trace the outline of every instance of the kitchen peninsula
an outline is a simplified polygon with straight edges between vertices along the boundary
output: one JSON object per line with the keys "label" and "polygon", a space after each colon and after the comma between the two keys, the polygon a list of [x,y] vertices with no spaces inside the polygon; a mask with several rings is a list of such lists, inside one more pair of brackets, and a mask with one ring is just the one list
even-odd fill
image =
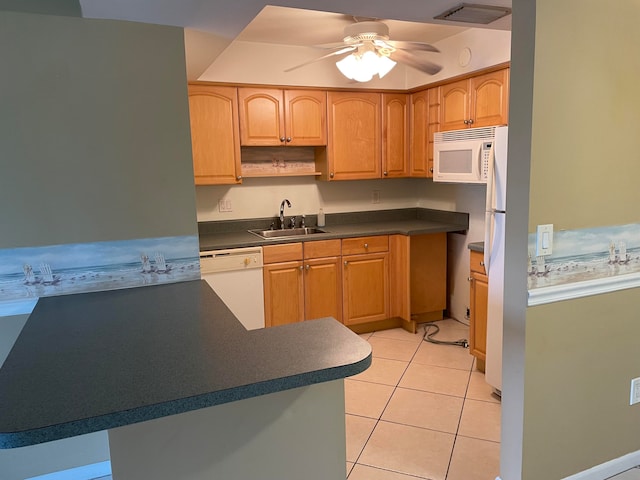
{"label": "kitchen peninsula", "polygon": [[371,346],[331,318],[247,332],[204,281],[195,281],[120,290],[41,298],[0,371],[0,448],[15,448],[108,429],[114,479],[147,479],[262,478],[266,479],[335,478],[344,474],[345,450],[343,378],[364,371],[371,363]]}

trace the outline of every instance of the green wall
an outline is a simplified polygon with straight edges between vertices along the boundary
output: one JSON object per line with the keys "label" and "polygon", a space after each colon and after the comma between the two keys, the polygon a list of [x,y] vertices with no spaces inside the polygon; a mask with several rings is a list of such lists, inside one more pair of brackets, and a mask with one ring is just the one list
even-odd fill
{"label": "green wall", "polygon": [[0,59],[2,63],[0,98],[0,202],[1,248],[197,234],[196,222],[182,29],[132,23],[10,13],[0,13]]}
{"label": "green wall", "polygon": [[[640,164],[638,160],[640,149],[640,90],[637,85],[640,78],[640,3],[630,0],[604,3],[596,0],[535,0],[514,0],[514,44],[528,37],[535,45],[535,53],[522,45],[513,49],[511,113],[515,103],[530,94],[530,102],[512,117],[510,133],[520,134],[510,140],[510,178],[523,178],[524,171],[529,173],[528,207],[520,204],[528,194],[509,185],[519,214],[529,210],[528,221],[518,217],[511,221],[512,236],[507,238],[507,259],[505,312],[509,314],[505,327],[505,388],[503,392],[503,425],[501,471],[502,480],[559,480],[640,449],[640,405],[629,406],[630,379],[640,376],[640,364],[634,342],[640,335],[637,313],[640,303],[637,288],[527,308],[521,281],[526,261],[525,231],[533,232],[538,224],[552,223],[558,231],[638,222]],[[529,92],[522,84],[528,81],[526,72],[533,81]],[[524,133],[530,122],[530,148]],[[515,62],[519,55],[530,56],[531,64],[521,59]],[[516,15],[533,15],[516,21]],[[532,26],[530,32],[524,23],[528,20]]]}
{"label": "green wall", "polygon": [[[0,220],[0,248],[4,248],[197,234],[182,29],[124,22],[0,12]],[[99,433],[28,447],[0,451],[0,477],[4,480],[14,480],[106,460],[109,456],[106,433]],[[26,316],[0,317],[0,363],[4,360],[25,320]]]}

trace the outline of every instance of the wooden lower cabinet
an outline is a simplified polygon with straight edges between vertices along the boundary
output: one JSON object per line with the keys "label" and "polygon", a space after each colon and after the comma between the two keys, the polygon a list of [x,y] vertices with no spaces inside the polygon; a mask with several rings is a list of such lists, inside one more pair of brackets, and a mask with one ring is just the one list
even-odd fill
{"label": "wooden lower cabinet", "polygon": [[332,317],[341,322],[342,318],[342,283],[340,263],[341,255],[341,241],[338,239],[304,242],[304,284],[305,320],[309,320],[327,317]]}
{"label": "wooden lower cabinet", "polygon": [[488,278],[485,273],[483,261],[483,254],[472,250],[470,253],[470,339],[469,341],[470,353],[477,358],[477,369],[484,371],[486,356],[487,320],[488,290]]}
{"label": "wooden lower cabinet", "polygon": [[389,315],[389,252],[368,254],[343,256],[343,309],[344,315],[343,320],[345,325],[352,325],[388,319]]}
{"label": "wooden lower cabinet", "polygon": [[332,317],[342,322],[342,283],[340,263],[340,240],[327,240],[310,242],[264,246],[263,248],[265,264],[263,270],[265,301],[265,325],[268,327],[327,317]]}
{"label": "wooden lower cabinet", "polygon": [[309,320],[327,317],[332,317],[339,321],[342,321],[342,288],[340,264],[340,257],[329,257],[324,258],[305,260],[304,264],[304,288],[305,320]]}
{"label": "wooden lower cabinet", "polygon": [[441,319],[446,305],[446,233],[413,236],[399,235],[383,235],[263,246],[264,260],[265,321],[267,327],[332,316],[359,333],[400,326],[415,333],[416,323]]}
{"label": "wooden lower cabinet", "polygon": [[263,267],[265,302],[265,326],[269,327],[302,321],[304,317],[304,299],[303,266],[302,261],[293,261],[266,265]]}

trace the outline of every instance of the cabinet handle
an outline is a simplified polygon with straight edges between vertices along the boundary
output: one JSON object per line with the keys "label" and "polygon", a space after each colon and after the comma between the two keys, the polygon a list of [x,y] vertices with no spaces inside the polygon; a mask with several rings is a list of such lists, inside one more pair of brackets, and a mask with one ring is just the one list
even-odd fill
{"label": "cabinet handle", "polygon": [[429,168],[430,173],[433,173],[434,172],[434,168],[432,167]]}
{"label": "cabinet handle", "polygon": [[470,125],[474,123],[474,120],[473,119],[469,119],[468,121],[468,125],[469,123]]}
{"label": "cabinet handle", "polygon": [[470,124],[469,123],[469,120],[466,120],[465,118],[464,123],[466,125]]}
{"label": "cabinet handle", "polygon": [[285,137],[280,137],[280,141],[283,142],[285,142]]}
{"label": "cabinet handle", "polygon": [[384,176],[387,176],[388,174],[387,170],[386,172],[385,170],[383,173]]}
{"label": "cabinet handle", "polygon": [[310,265],[307,264],[305,267],[307,271],[310,269]]}
{"label": "cabinet handle", "polygon": [[479,263],[481,267],[482,265],[484,268],[485,264],[484,261],[480,261]]}
{"label": "cabinet handle", "polygon": [[472,277],[468,277],[467,279],[469,282],[473,281],[473,278]]}
{"label": "cabinet handle", "polygon": [[348,265],[348,261],[344,261],[344,265],[347,266]]}
{"label": "cabinet handle", "polygon": [[330,178],[334,178],[334,173],[332,172],[330,172]]}
{"label": "cabinet handle", "polygon": [[244,178],[240,175],[239,174],[236,178],[237,181],[243,180],[241,179]]}
{"label": "cabinet handle", "polygon": [[292,138],[291,137],[287,137],[286,140],[286,142],[291,142],[292,140]]}
{"label": "cabinet handle", "polygon": [[365,243],[364,246],[365,249],[368,249],[369,245],[368,247],[368,243]]}

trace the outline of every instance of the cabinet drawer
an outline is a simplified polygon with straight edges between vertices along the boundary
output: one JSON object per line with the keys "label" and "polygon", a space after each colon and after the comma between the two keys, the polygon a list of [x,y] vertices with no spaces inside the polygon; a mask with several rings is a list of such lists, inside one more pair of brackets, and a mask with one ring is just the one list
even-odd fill
{"label": "cabinet drawer", "polygon": [[477,272],[482,274],[486,274],[484,266],[484,253],[475,251],[470,251],[470,270],[473,272]]}
{"label": "cabinet drawer", "polygon": [[301,242],[286,244],[263,246],[263,262],[266,264],[291,261],[302,260],[303,256],[303,251]]}
{"label": "cabinet drawer", "polygon": [[389,243],[388,235],[381,236],[376,236],[342,239],[342,254],[344,255],[361,254],[383,252],[388,251]]}
{"label": "cabinet drawer", "polygon": [[304,244],[304,259],[308,259],[317,258],[339,256],[341,255],[341,242],[338,238],[333,240],[325,240],[306,242]]}

